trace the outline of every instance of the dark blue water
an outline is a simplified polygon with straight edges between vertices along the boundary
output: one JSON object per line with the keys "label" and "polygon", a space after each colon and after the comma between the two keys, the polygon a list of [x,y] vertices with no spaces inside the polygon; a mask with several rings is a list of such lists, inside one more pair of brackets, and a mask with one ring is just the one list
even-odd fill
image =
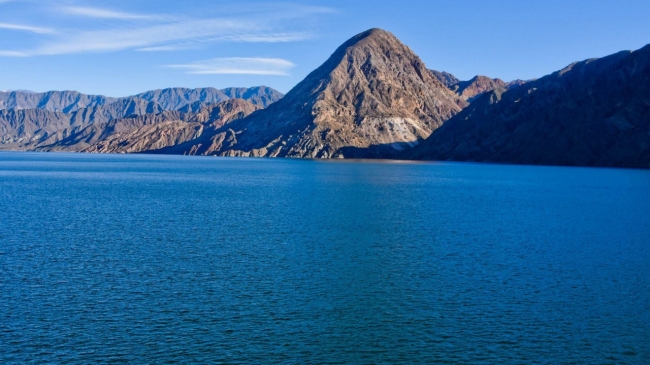
{"label": "dark blue water", "polygon": [[104,155],[0,153],[0,363],[139,363],[380,364],[646,364],[650,363],[650,170],[632,170],[463,164],[347,162]]}

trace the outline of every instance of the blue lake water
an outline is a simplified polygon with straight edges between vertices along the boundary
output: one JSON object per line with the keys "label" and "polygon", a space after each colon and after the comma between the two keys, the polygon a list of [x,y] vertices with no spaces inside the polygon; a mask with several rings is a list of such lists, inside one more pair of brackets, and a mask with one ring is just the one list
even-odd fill
{"label": "blue lake water", "polygon": [[174,156],[0,153],[0,363],[127,363],[390,364],[650,364],[650,170],[518,166],[450,163],[410,163],[207,158]]}

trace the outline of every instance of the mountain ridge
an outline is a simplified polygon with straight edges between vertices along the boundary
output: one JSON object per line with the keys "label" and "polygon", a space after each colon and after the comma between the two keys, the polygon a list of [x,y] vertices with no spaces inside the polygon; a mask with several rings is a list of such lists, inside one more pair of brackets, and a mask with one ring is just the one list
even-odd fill
{"label": "mountain ridge", "polygon": [[510,90],[501,89],[485,94],[435,132],[419,146],[404,154],[402,158],[559,165],[591,166],[650,167],[650,44],[636,51],[622,51],[609,56],[576,62],[551,74]]}

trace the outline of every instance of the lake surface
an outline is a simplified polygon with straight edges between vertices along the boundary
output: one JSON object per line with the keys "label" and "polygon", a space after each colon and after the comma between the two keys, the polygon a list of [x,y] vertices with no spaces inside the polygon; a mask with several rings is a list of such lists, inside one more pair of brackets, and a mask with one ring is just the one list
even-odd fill
{"label": "lake surface", "polygon": [[173,156],[0,153],[0,363],[124,363],[393,364],[650,364],[650,170],[518,166],[450,163],[415,163],[214,158]]}

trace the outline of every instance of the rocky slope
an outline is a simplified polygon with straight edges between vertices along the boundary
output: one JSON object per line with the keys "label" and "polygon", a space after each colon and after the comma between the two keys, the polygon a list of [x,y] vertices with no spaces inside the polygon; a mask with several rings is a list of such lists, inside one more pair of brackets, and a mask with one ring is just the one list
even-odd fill
{"label": "rocky slope", "polygon": [[267,108],[186,143],[159,151],[165,153],[182,153],[211,155],[327,158],[334,157],[386,157],[395,152],[418,143],[467,104],[441,83],[415,54],[390,33],[376,28],[355,36],[346,42],[321,66],[310,74],[284,97]]}
{"label": "rocky slope", "polygon": [[44,143],[50,144],[59,141],[80,130],[92,124],[102,124],[114,119],[151,113],[158,113],[164,111],[159,105],[139,98],[131,98],[118,101],[105,105],[101,105],[80,109],[72,113],[54,112],[40,109],[6,110],[0,111],[0,148],[21,149],[30,149]]}
{"label": "rocky slope", "polygon": [[[262,108],[243,99],[231,99],[226,101],[206,106],[196,113],[181,113],[177,111],[169,111],[156,115],[148,115],[129,119],[112,121],[110,126],[102,127],[103,134],[99,134],[99,138],[93,139],[97,134],[90,131],[83,131],[79,134],[87,137],[82,141],[75,141],[74,147],[84,146],[81,150],[82,152],[105,153],[132,153],[156,150],[180,144],[187,141],[199,138],[207,130],[215,130],[231,122],[245,117],[255,111]],[[92,130],[93,126],[87,128]],[[105,132],[110,129],[110,133]]]}
{"label": "rocky slope", "polygon": [[[249,99],[253,104],[264,106],[280,99],[283,95],[275,90],[264,86],[251,88],[230,88],[223,91],[211,88],[195,89],[172,88],[147,92],[136,96],[117,99],[86,95],[75,92],[53,92],[41,94],[23,91],[8,92],[3,105],[10,109],[0,110],[0,149],[80,150],[113,132],[113,125],[119,126],[124,124],[123,118],[129,119],[128,126],[134,121],[141,121],[140,126],[173,120],[185,121],[191,117],[181,115],[201,113],[206,107],[238,96]],[[73,111],[66,113],[49,110],[59,108]],[[84,108],[78,108],[86,104],[95,104]],[[27,106],[32,109],[22,109]]]}
{"label": "rocky slope", "polygon": [[425,142],[402,157],[409,158],[468,161],[486,161],[510,163],[566,165],[650,167],[650,45],[635,52],[626,51],[599,59],[592,59],[576,63],[550,75],[509,90],[501,89],[485,94],[431,135]]}

